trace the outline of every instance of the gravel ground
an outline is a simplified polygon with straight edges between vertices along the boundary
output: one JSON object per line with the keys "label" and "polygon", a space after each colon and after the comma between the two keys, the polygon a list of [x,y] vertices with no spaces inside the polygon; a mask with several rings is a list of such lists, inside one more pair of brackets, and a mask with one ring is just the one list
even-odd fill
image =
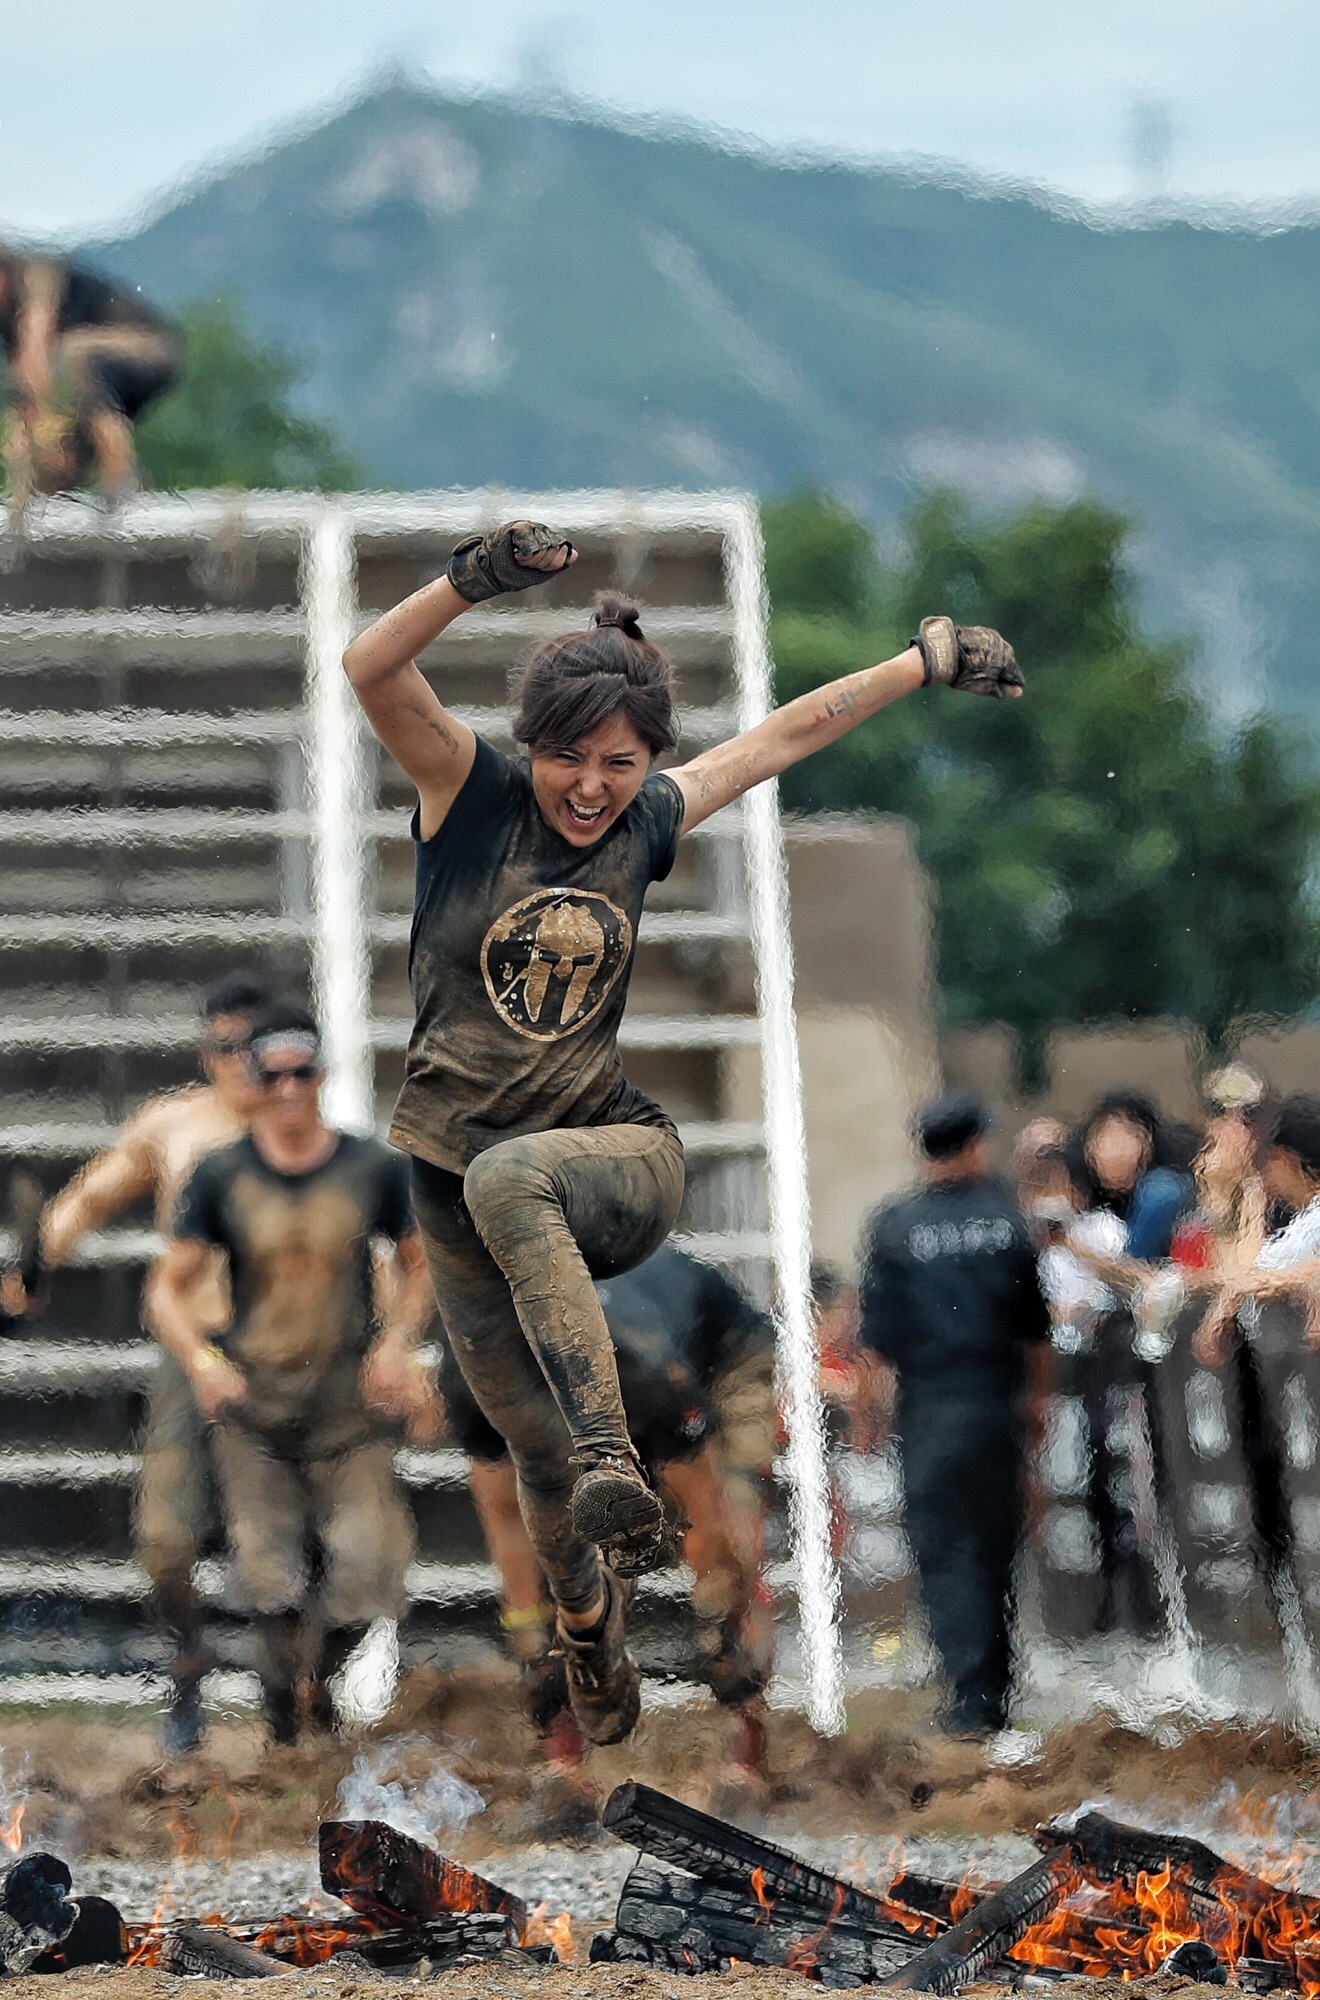
{"label": "gravel ground", "polygon": [[[225,1862],[186,1860],[164,1863],[87,1859],[74,1864],[75,1892],[108,1896],[130,1922],[148,1921],[167,1902],[167,1913],[172,1919],[221,1912],[233,1923],[255,1922],[273,1915],[313,1913],[341,1906],[320,1889],[314,1852],[263,1854]],[[545,1902],[551,1915],[565,1909],[587,1924],[607,1925],[611,1920],[634,1852],[612,1840],[581,1847],[540,1843],[492,1851],[481,1858],[480,1871],[534,1906]],[[978,1840],[909,1840],[903,1847],[908,1866],[945,1879],[960,1880],[969,1867],[983,1877],[1007,1876],[1036,1858],[1030,1843],[1011,1834]],[[894,1842],[858,1836],[852,1839],[794,1842],[794,1850],[816,1864],[859,1882],[887,1882],[894,1872]]]}

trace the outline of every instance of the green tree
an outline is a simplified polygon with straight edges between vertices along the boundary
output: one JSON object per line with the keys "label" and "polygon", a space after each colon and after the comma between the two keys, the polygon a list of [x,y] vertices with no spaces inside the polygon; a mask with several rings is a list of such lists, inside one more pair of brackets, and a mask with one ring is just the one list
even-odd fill
{"label": "green tree", "polygon": [[1189,648],[1154,642],[1140,631],[1122,564],[1127,523],[1095,501],[1033,506],[1002,525],[984,522],[947,493],[926,500],[909,519],[908,556],[865,594],[828,613],[785,550],[845,546],[837,505],[807,493],[770,509],[767,545],[780,699],[896,650],[928,610],[999,627],[1014,640],[1029,686],[1024,701],[1000,705],[926,697],[904,703],[787,774],[785,802],[799,808],[897,811],[911,819],[937,891],[935,918],[942,1011],[950,1022],[1003,1021],[1018,1029],[1027,1079],[1038,1080],[1045,1036],[1055,1023],[1167,1016],[1193,1021],[1218,1048],[1251,1016],[1295,1014],[1313,1004],[1320,962],[1320,931],[1309,888],[1320,822],[1320,784],[1298,731],[1261,716],[1227,733],[1198,694]]}
{"label": "green tree", "polygon": [[194,302],[180,313],[186,343],[183,373],[179,386],[151,412],[137,430],[137,451],[144,478],[159,488],[317,489],[342,491],[358,482],[358,472],[325,426],[296,412],[290,398],[305,370],[278,346],[258,342],[247,328],[237,299],[227,295]]}

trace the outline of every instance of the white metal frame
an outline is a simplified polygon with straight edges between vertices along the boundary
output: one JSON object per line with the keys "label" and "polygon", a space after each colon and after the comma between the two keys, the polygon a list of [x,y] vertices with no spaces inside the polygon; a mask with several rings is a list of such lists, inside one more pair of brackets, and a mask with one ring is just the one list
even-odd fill
{"label": "white metal frame", "polygon": [[[144,496],[109,516],[82,502],[54,501],[30,510],[24,531],[38,546],[123,552],[150,544],[183,548],[235,526],[262,537],[288,537],[300,551],[304,594],[314,986],[328,1054],[327,1110],[338,1123],[367,1130],[373,1117],[373,1037],[370,1007],[369,841],[374,832],[362,724],[338,663],[356,624],[355,551],[374,537],[472,532],[511,518],[550,518],[567,533],[662,535],[694,531],[720,535],[731,614],[738,728],[751,727],[769,711],[771,691],[760,524],[754,500],[740,493],[577,491],[535,495],[488,489],[469,493],[321,496],[284,494]],[[842,1728],[844,1679],[838,1628],[839,1577],[831,1546],[826,1446],[809,1288],[810,1224],[786,869],[776,788],[762,784],[743,801],[743,844],[755,961],[780,1384],[789,1436],[786,1456],[807,1710],[816,1729],[832,1734]],[[133,614],[98,614],[118,625]],[[731,1021],[728,1040],[745,1039]]]}

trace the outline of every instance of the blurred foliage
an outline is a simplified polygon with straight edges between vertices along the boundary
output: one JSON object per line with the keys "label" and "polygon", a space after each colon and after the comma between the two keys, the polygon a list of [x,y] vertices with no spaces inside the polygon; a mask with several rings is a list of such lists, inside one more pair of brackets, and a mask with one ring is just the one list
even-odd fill
{"label": "blurred foliage", "polygon": [[1014,642],[1027,680],[1027,698],[1002,705],[935,692],[899,704],[785,775],[784,803],[800,809],[888,811],[909,817],[937,889],[935,917],[942,1013],[949,1022],[1004,1021],[1018,1029],[1027,1077],[1038,1076],[1045,1034],[1056,1023],[1166,1016],[1198,1023],[1210,1044],[1221,1047],[1250,1015],[1292,1015],[1313,1005],[1320,962],[1320,931],[1309,887],[1320,821],[1320,782],[1298,728],[1258,717],[1231,732],[1200,699],[1188,649],[1154,642],[1140,631],[1123,568],[1126,521],[1094,500],[1031,507],[1006,523],[987,524],[949,493],[928,498],[909,518],[907,556],[888,570],[877,561],[864,527],[829,497],[808,490],[765,509],[779,699],[896,652],[928,611],[998,627]]}
{"label": "blurred foliage", "polygon": [[248,329],[235,295],[194,301],[178,315],[185,337],[184,369],[179,386],[152,411],[136,431],[139,463],[147,482],[164,489],[206,488],[346,490],[359,482],[359,473],[324,425],[297,413],[290,399],[305,370],[279,346],[259,343]]}

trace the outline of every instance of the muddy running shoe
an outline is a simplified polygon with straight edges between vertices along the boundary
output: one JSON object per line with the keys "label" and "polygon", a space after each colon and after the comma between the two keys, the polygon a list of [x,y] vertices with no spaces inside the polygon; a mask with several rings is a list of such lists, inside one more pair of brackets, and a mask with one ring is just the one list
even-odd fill
{"label": "muddy running shoe", "polygon": [[630,1457],[603,1457],[592,1462],[574,1484],[570,1507],[574,1532],[598,1545],[606,1562],[618,1577],[629,1578],[658,1567],[663,1553],[663,1512],[659,1498],[642,1475],[639,1464]]}
{"label": "muddy running shoe", "polygon": [[570,1703],[583,1735],[595,1745],[610,1745],[624,1740],[635,1728],[640,1712],[640,1671],[625,1644],[625,1621],[628,1591],[607,1566],[603,1571],[606,1606],[599,1626],[575,1632],[557,1625],[556,1649],[563,1659]]}

